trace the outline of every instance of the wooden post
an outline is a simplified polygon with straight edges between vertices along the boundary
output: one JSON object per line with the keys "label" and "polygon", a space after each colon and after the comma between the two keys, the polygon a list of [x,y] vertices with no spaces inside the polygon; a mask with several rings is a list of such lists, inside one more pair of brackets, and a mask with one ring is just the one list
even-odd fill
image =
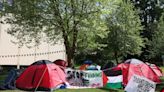
{"label": "wooden post", "polygon": [[18,47],[17,58],[17,69],[20,69],[20,49],[22,48]]}
{"label": "wooden post", "polygon": [[48,61],[49,59],[49,42],[48,45],[48,54],[47,52],[48,56]]}
{"label": "wooden post", "polygon": [[[1,45],[1,38],[2,30],[2,26],[1,25],[2,25],[0,21],[0,43]],[[1,22],[1,17],[0,20]]]}
{"label": "wooden post", "polygon": [[35,46],[34,53],[34,63],[36,60],[36,52],[37,46]]}

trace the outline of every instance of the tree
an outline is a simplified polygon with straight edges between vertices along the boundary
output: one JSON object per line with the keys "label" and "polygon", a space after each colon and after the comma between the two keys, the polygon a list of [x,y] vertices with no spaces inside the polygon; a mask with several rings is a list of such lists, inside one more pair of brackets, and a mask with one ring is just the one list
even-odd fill
{"label": "tree", "polygon": [[[62,38],[64,42],[66,50],[68,65],[72,66],[73,62],[72,61],[76,52],[78,39],[80,38],[79,34],[83,31],[87,33],[88,32],[83,30],[94,31],[90,28],[96,23],[100,22],[95,20],[100,18],[101,10],[103,6],[107,0],[28,0],[24,1],[20,0],[15,0],[11,5],[7,5],[5,1],[4,3],[5,7],[5,15],[7,15],[6,22],[12,25],[12,28],[7,32],[10,34],[16,37],[20,41],[17,43],[22,43],[19,45],[28,44],[33,42],[37,43],[41,40],[43,35],[46,35],[49,41],[53,42],[57,42],[53,39],[60,38]],[[82,39],[87,37],[83,37],[79,39]],[[100,31],[102,30],[98,30],[96,31]]]}
{"label": "tree", "polygon": [[140,10],[139,13],[141,21],[142,24],[144,28],[143,35],[143,36],[149,38],[147,39],[151,39],[152,36],[155,30],[153,29],[152,28],[152,24],[153,26],[155,22],[159,20],[161,15],[163,11],[163,7],[162,7],[164,3],[162,0],[130,0],[134,3],[135,7],[136,8]]}
{"label": "tree", "polygon": [[[151,41],[152,39],[152,37],[157,28],[157,23],[155,22],[158,22],[162,13],[164,9],[163,4],[164,6],[164,4],[163,0],[130,0],[134,3],[136,10],[137,8],[139,10],[139,14],[142,26],[144,27],[142,32],[142,36],[147,38],[147,39]],[[141,50],[143,51],[141,55],[141,58],[148,59],[147,56],[149,56],[150,52],[149,54],[149,50],[151,50],[151,46],[150,48],[148,44],[146,44],[146,46]]]}
{"label": "tree", "polygon": [[[92,55],[92,54],[97,52],[97,50],[103,49],[101,48],[105,46],[106,45],[99,42],[97,41],[100,40],[101,40],[107,36],[108,31],[105,29],[107,29],[105,24],[104,21],[100,20],[96,20],[98,21],[93,21],[98,23],[93,23],[96,24],[91,27],[89,28],[91,29],[84,30],[79,32],[79,38],[84,38],[82,39],[78,39],[77,44],[77,51],[76,55],[80,55],[81,58],[83,53],[84,56],[91,55]],[[97,31],[97,30],[101,30],[102,31]],[[82,57],[85,58],[86,60],[86,57]],[[99,21],[99,23],[97,22]],[[103,22],[100,22],[101,21]]]}
{"label": "tree", "polygon": [[144,47],[144,40],[140,35],[140,30],[142,30],[141,22],[138,15],[136,10],[134,8],[133,4],[131,3],[127,0],[126,2],[124,1],[120,2],[118,7],[115,12],[109,15],[106,19],[107,25],[110,32],[109,32],[107,40],[108,47],[105,49],[108,49],[111,53],[112,51],[113,57],[115,57],[116,62],[118,63],[118,58],[124,56],[126,56],[128,54],[132,55],[136,54],[140,54],[141,52],[141,48]]}
{"label": "tree", "polygon": [[[94,31],[90,31],[86,30],[80,32],[79,36],[81,37],[79,38],[84,37],[85,37],[84,39],[79,39],[78,41],[77,52],[75,58],[76,61],[79,61],[76,63],[81,64],[82,64],[84,60],[89,59],[93,61],[95,61],[93,62],[100,65],[104,65],[102,64],[107,62],[105,61],[108,61],[110,57],[107,54],[110,52],[104,53],[104,49],[107,45],[107,44],[103,42],[105,41],[104,38],[106,38],[108,33],[109,33],[109,29],[108,31],[107,28],[105,21],[107,20],[105,20],[105,16],[107,16],[107,15],[112,13],[114,9],[118,6],[115,4],[117,4],[121,1],[117,0],[109,0],[104,6],[102,10],[101,17],[101,19],[98,18],[92,22],[96,22],[94,26],[90,27],[91,30],[95,30]],[[97,30],[101,30],[102,31],[97,31]]]}
{"label": "tree", "polygon": [[164,12],[163,15],[162,15],[158,24],[157,30],[154,34],[152,38],[152,41],[149,41],[150,45],[150,58],[155,58],[157,56],[162,57],[160,56],[164,55],[164,51],[163,53],[164,49],[164,39],[163,41],[164,37]]}

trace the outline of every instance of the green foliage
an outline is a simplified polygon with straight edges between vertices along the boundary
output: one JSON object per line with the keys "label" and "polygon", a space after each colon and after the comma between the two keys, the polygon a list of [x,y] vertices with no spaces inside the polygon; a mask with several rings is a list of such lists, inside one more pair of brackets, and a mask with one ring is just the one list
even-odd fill
{"label": "green foliage", "polygon": [[163,15],[162,15],[158,24],[158,25],[157,29],[152,38],[152,41],[149,41],[150,49],[150,58],[154,58],[155,56],[159,56],[164,55],[164,51],[163,53],[164,49],[164,12]]}
{"label": "green foliage", "polygon": [[130,1],[134,2],[136,8],[139,9],[139,13],[142,24],[144,28],[143,35],[143,36],[149,38],[147,39],[151,39],[153,34],[156,30],[156,27],[154,30],[154,26],[152,26],[155,22],[159,20],[164,8],[163,6],[164,4],[163,0],[132,0]]}
{"label": "green foliage", "polygon": [[[56,40],[63,39],[66,48],[66,52],[68,56],[68,61],[70,61],[74,58],[74,54],[79,51],[76,50],[84,50],[82,49],[90,50],[95,49],[98,45],[98,48],[102,46],[96,42],[95,38],[99,37],[103,38],[106,33],[103,32],[106,32],[100,28],[104,27],[100,25],[97,25],[102,23],[100,17],[102,10],[104,6],[108,0],[28,0],[24,1],[20,0],[15,0],[13,5],[7,5],[5,1],[4,3],[5,7],[6,22],[12,25],[12,28],[7,32],[10,34],[14,36],[18,39],[18,43],[21,47],[25,44],[29,44],[33,43],[35,45],[39,45],[41,40],[47,40],[52,43],[56,43]],[[78,45],[78,44],[82,44],[83,45]]]}
{"label": "green foliage", "polygon": [[101,48],[105,46],[105,44],[102,44],[97,41],[98,39],[101,40],[107,36],[108,31],[105,29],[107,29],[104,23],[100,21],[103,21],[101,20],[100,19],[98,23],[98,21],[94,21],[94,25],[90,27],[86,28],[88,29],[85,28],[84,30],[80,31],[78,37],[81,39],[78,39],[77,46],[78,51],[80,51],[77,53],[85,53],[86,55],[91,53],[95,51],[96,50],[98,50],[103,49]]}
{"label": "green foliage", "polygon": [[[139,14],[142,26],[144,27],[142,31],[142,36],[146,38],[147,38],[148,41],[151,41],[154,33],[157,29],[157,23],[159,20],[162,13],[163,11],[164,13],[164,1],[162,0],[131,0],[134,4],[136,9],[140,10],[139,11]],[[151,53],[148,51],[151,50],[151,46],[150,48],[149,45],[146,43],[145,47],[141,50],[143,51],[140,57],[144,59],[148,59],[151,57],[149,57]]]}
{"label": "green foliage", "polygon": [[133,4],[128,1],[126,2],[121,2],[120,1],[119,6],[116,10],[116,11],[111,14],[106,18],[106,22],[109,30],[108,38],[106,40],[108,44],[107,50],[109,50],[109,52],[113,53],[112,55],[117,59],[118,57],[122,57],[127,55],[128,54],[132,55],[136,54],[140,54],[141,52],[141,48],[144,47],[143,39],[140,35],[140,30],[142,30],[142,28],[140,20],[138,15],[135,9],[134,8]]}

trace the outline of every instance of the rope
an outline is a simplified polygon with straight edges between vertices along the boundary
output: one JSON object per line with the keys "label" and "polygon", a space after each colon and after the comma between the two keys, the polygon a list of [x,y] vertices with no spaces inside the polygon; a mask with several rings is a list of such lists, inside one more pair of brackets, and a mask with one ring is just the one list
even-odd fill
{"label": "rope", "polygon": [[111,68],[106,68],[108,69],[104,69],[101,71],[107,71],[113,69]]}
{"label": "rope", "polygon": [[36,87],[34,92],[36,92],[43,78],[43,76],[44,76],[47,69],[47,67],[46,67],[38,83]]}

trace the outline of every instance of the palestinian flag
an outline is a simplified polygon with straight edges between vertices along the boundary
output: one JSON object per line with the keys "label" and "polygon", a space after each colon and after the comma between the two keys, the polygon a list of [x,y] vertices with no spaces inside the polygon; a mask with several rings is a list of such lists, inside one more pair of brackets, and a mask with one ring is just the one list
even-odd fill
{"label": "palestinian flag", "polygon": [[106,75],[108,79],[107,84],[106,83],[105,88],[109,88],[107,89],[111,88],[110,89],[122,88],[122,84],[123,78],[121,70],[116,70],[110,69],[112,70],[108,70],[104,72]]}

